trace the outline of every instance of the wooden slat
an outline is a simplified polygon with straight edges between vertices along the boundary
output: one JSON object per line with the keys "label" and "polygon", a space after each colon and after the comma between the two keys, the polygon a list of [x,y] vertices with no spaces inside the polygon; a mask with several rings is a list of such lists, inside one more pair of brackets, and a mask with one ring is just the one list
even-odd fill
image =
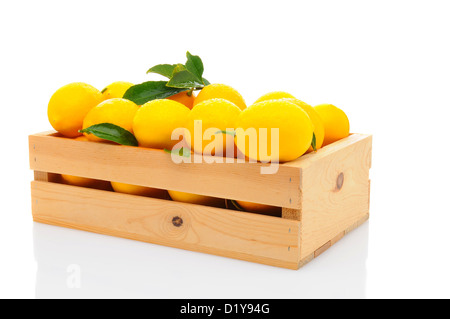
{"label": "wooden slat", "polygon": [[319,248],[314,251],[314,258],[316,258],[331,247],[331,241],[329,241],[323,245]]}
{"label": "wooden slat", "polygon": [[289,219],[301,221],[301,209],[282,208],[282,218],[287,219]]}
{"label": "wooden slat", "polygon": [[32,181],[32,189],[33,217],[35,221],[54,225],[61,226],[174,247],[293,269],[297,269],[299,262],[299,240],[300,222],[274,217],[169,201],[129,195],[46,182]]}
{"label": "wooden slat", "polygon": [[308,258],[312,253],[319,254],[325,249],[319,249],[327,246],[329,241],[341,236],[343,230],[350,229],[369,214],[369,172],[371,157],[372,137],[366,135],[354,134],[345,141],[337,142],[336,148],[329,148],[317,153],[317,157],[310,156],[291,164],[302,168],[301,235],[301,259]]}
{"label": "wooden slat", "polygon": [[[371,164],[372,136],[355,134],[291,162],[280,165],[278,173],[274,175],[260,175],[261,164],[174,164],[168,154],[158,150],[120,146],[111,144],[86,142],[63,138],[53,131],[30,136],[30,167],[35,170],[35,182],[32,182],[33,216],[35,221],[191,250],[294,269],[303,265],[321,254],[350,231],[368,219],[370,186],[369,171]],[[121,194],[52,183],[59,173],[167,189],[171,189],[218,197],[249,201],[282,207],[282,219],[273,217]]]}
{"label": "wooden slat", "polygon": [[55,173],[60,173],[103,180],[120,182],[144,186],[181,191],[223,198],[253,202],[282,207],[300,209],[300,168],[293,166],[280,165],[277,174],[261,174],[260,168],[266,165],[255,163],[185,163],[177,164],[173,162],[170,155],[161,150],[115,145],[107,143],[95,143],[64,138],[48,132],[44,134],[38,134],[29,136],[30,166],[33,170]]}
{"label": "wooden slat", "polygon": [[36,181],[55,182],[60,182],[60,175],[58,174],[44,172],[38,171],[34,171],[34,180]]}
{"label": "wooden slat", "polygon": [[302,256],[300,262],[299,260],[298,268],[300,268],[314,259],[318,257],[330,248],[346,235],[353,230],[361,225],[368,220],[369,216],[370,215],[363,215],[359,220],[343,231],[339,233],[333,238],[324,244],[313,252],[308,255]]}
{"label": "wooden slat", "polygon": [[46,172],[36,171],[34,171],[34,180],[37,181],[43,181],[48,182],[50,179],[50,174]]}

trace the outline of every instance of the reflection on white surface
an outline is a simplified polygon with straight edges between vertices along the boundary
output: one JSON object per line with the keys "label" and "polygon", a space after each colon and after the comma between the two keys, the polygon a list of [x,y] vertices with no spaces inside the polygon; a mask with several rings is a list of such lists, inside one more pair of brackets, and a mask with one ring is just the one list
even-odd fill
{"label": "reflection on white surface", "polygon": [[365,297],[366,273],[366,261],[368,253],[369,222],[367,222],[346,236],[331,248],[316,259],[297,271],[284,269],[199,253],[69,229],[35,223],[33,228],[35,257],[38,265],[36,280],[36,298],[43,298],[361,298]]}

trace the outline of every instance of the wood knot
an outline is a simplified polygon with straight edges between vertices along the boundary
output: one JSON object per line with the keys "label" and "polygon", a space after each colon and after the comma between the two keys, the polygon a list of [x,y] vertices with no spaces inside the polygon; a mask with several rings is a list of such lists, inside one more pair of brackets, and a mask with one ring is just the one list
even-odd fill
{"label": "wood knot", "polygon": [[344,182],[344,175],[342,171],[338,176],[336,182],[336,189],[337,191],[341,190],[342,187]]}
{"label": "wood knot", "polygon": [[183,222],[183,219],[178,216],[174,216],[176,217],[173,217],[172,222],[175,227],[179,227],[182,226]]}

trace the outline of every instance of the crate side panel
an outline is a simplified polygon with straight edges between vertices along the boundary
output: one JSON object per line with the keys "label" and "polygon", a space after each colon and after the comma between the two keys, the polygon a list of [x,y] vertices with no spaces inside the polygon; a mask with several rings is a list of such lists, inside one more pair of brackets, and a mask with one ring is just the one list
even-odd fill
{"label": "crate side panel", "polygon": [[282,267],[296,269],[298,265],[299,255],[300,222],[273,217],[176,202],[129,195],[45,182],[33,181],[32,186],[33,216],[35,221],[137,240],[163,245]]}
{"label": "crate side panel", "polygon": [[187,192],[216,197],[247,201],[289,208],[299,208],[300,202],[300,169],[295,167],[287,167],[280,165],[277,174],[261,174],[260,168],[264,165],[256,163],[187,163],[177,164],[173,162],[170,155],[161,150],[150,149],[74,140],[60,137],[40,135],[33,135],[29,137],[30,161],[30,167],[34,170],[53,173],[62,173],[77,176],[158,188]]}
{"label": "crate side panel", "polygon": [[371,153],[372,141],[371,136],[367,136],[348,145],[344,148],[339,148],[333,152],[329,151],[326,156],[322,156],[302,170],[302,215],[301,220],[302,224],[301,237],[301,259],[305,258],[350,227],[369,214],[369,171],[371,163]]}

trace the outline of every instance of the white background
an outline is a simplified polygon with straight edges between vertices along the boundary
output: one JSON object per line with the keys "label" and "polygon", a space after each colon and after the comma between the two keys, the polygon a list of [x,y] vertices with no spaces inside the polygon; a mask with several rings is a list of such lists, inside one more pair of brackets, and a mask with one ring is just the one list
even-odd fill
{"label": "white background", "polygon": [[[182,1],[3,1],[0,5],[1,52],[0,69],[2,151],[0,193],[0,297],[47,298],[85,297],[220,298],[449,298],[449,239],[450,211],[448,203],[450,181],[448,148],[450,104],[450,9],[448,1]],[[347,112],[353,132],[370,133],[374,135],[372,179],[371,219],[299,272],[33,223],[31,214],[27,135],[51,129],[46,114],[48,100],[55,90],[68,83],[82,81],[101,89],[109,83],[119,80],[137,83],[156,78],[145,75],[146,70],[155,64],[184,62],[186,50],[203,58],[206,79],[231,85],[241,92],[248,104],[267,91],[284,90],[311,104],[332,103]],[[79,265],[81,272],[81,289],[70,289],[66,284],[69,265]]]}

